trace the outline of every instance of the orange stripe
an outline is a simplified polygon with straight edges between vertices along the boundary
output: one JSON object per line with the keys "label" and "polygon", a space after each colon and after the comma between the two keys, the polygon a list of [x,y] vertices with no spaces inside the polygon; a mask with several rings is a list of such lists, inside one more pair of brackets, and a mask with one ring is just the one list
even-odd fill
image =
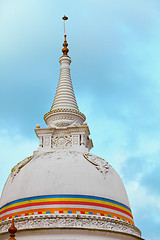
{"label": "orange stripe", "polygon": [[[71,208],[57,208],[53,209],[55,208],[49,209],[50,208],[44,210],[46,211],[50,211],[51,214],[54,214],[56,210],[57,211],[72,211],[73,214],[76,214],[77,211],[82,212],[91,212],[94,214],[92,215],[97,215],[97,213],[108,214],[106,215],[111,215],[112,218],[117,217],[122,218],[126,221],[128,221],[134,225],[133,221],[132,221],[129,219],[121,215],[110,212],[104,211],[98,211],[90,209],[74,208],[75,209]],[[43,207],[42,209],[36,209],[28,210],[16,213],[13,213],[5,216],[3,219],[3,216],[0,220],[5,219],[6,221],[6,218],[18,215],[18,217],[21,217],[21,214],[32,213],[33,216],[34,214],[34,212],[42,212],[44,211]]]}

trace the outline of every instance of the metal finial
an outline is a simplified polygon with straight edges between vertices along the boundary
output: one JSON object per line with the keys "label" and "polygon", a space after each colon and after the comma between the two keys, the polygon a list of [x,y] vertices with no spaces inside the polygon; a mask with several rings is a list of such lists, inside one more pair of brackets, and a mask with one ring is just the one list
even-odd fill
{"label": "metal finial", "polygon": [[12,220],[12,224],[10,228],[8,230],[9,234],[10,232],[10,236],[9,240],[17,240],[15,238],[15,234],[17,231],[17,229],[14,224],[14,217]]}
{"label": "metal finial", "polygon": [[64,15],[65,16],[61,19],[65,20],[68,20],[68,17]]}
{"label": "metal finial", "polygon": [[68,20],[68,17],[64,15],[65,16],[61,18],[64,20],[64,37],[66,35],[65,30],[65,21]]}
{"label": "metal finial", "polygon": [[69,51],[68,47],[67,49],[68,44],[66,40],[66,36],[67,36],[65,32],[65,21],[68,20],[68,16],[67,18],[64,14],[64,17],[61,18],[64,20],[64,40],[63,47],[65,48],[62,49],[63,55],[67,55],[67,54]]}

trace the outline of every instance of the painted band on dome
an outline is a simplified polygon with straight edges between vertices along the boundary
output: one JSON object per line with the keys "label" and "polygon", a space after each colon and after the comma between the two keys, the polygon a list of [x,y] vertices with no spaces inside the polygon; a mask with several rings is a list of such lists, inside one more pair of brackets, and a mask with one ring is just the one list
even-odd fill
{"label": "painted band on dome", "polygon": [[[77,214],[77,212],[85,212],[89,213],[92,215],[98,215],[110,217],[110,216],[119,219],[123,219],[121,220],[129,222],[134,225],[132,214],[130,208],[116,201],[109,199],[94,196],[78,195],[46,195],[44,196],[36,196],[28,198],[19,199],[8,203],[0,208],[0,221],[4,221],[8,218],[16,216],[21,216],[21,214],[28,214],[33,215],[38,212],[46,212],[54,214],[58,211],[69,212],[73,212],[71,213]],[[81,213],[79,214],[85,214]]]}

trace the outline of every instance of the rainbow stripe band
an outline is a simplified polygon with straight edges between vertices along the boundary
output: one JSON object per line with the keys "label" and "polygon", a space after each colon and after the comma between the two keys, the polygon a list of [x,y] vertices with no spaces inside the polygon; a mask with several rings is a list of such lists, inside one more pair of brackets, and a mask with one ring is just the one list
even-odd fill
{"label": "rainbow stripe band", "polygon": [[94,196],[78,195],[47,195],[43,196],[36,196],[28,198],[19,199],[8,203],[0,208],[0,221],[4,221],[11,218],[16,217],[20,217],[28,215],[45,214],[59,214],[63,213],[72,214],[82,214],[97,215],[104,216],[121,220],[129,223],[134,225],[132,214],[130,208],[116,201],[109,199]]}

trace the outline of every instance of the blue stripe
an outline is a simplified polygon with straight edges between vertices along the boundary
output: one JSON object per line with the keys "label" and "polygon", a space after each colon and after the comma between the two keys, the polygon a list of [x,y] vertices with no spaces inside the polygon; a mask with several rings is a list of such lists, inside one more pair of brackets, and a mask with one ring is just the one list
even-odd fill
{"label": "blue stripe", "polygon": [[13,201],[10,202],[1,207],[0,210],[7,206],[17,203],[27,201],[39,199],[56,198],[79,198],[90,199],[99,200],[112,203],[116,204],[123,207],[127,209],[131,212],[131,209],[125,205],[116,201],[109,199],[104,198],[95,196],[79,195],[67,195],[64,194],[60,195],[48,195],[36,196],[28,198],[24,198]]}

